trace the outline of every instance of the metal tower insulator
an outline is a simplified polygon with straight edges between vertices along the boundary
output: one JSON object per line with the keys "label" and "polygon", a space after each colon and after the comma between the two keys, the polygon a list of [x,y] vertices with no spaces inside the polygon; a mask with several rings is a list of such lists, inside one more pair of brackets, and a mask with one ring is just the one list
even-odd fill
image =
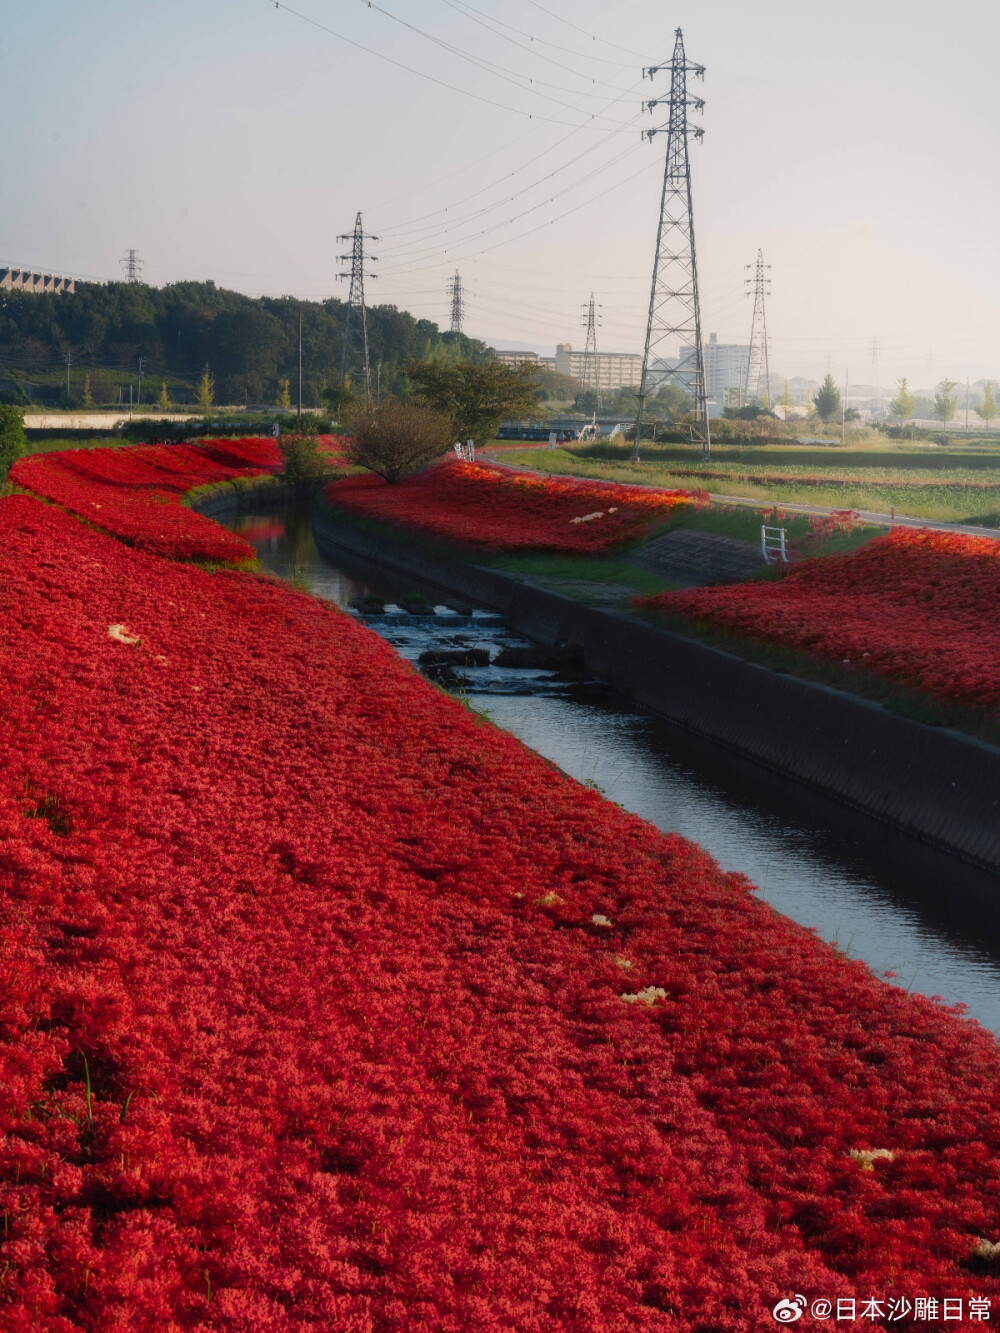
{"label": "metal tower insulator", "polygon": [[671,70],[670,98],[655,99],[669,104],[669,125],[642,132],[650,141],[661,131],[668,134],[663,187],[655,251],[633,456],[638,459],[646,399],[652,390],[669,381],[681,387],[694,402],[694,421],[690,436],[706,458],[711,446],[704,353],[701,328],[688,140],[703,137],[702,128],[688,124],[688,110],[701,110],[703,101],[687,95],[687,74],[703,77],[705,67],[687,62],[682,32],[678,27],[671,65],[644,68],[643,76],[653,77],[663,67]]}

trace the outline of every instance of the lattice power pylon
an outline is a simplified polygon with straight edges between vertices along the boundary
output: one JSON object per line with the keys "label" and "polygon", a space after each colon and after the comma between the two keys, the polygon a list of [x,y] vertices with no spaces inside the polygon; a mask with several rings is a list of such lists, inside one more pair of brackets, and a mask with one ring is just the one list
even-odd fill
{"label": "lattice power pylon", "polygon": [[744,386],[744,403],[757,404],[765,408],[770,408],[769,364],[765,308],[765,296],[770,292],[770,265],[764,264],[760,248],[755,265],[746,265],[747,270],[754,270],[754,276],[744,281],[748,289],[753,288],[754,302],[751,335]]}
{"label": "lattice power pylon", "polygon": [[342,281],[349,278],[350,284],[340,374],[340,386],[344,387],[351,376],[358,375],[363,377],[366,405],[371,397],[371,373],[364,287],[365,277],[374,279],[377,275],[365,272],[364,240],[377,241],[379,237],[363,232],[361,212],[357,213],[354,232],[338,236],[338,241],[352,241],[352,251],[338,256],[341,262],[350,262],[350,270],[337,275]]}
{"label": "lattice power pylon", "polygon": [[587,311],[586,320],[586,336],[584,354],[584,386],[595,395],[597,411],[601,409],[600,373],[596,337],[596,330],[600,317],[597,313],[601,306],[596,301],[592,291],[588,304],[583,308]]}
{"label": "lattice power pylon", "polygon": [[[704,106],[703,99],[687,96],[687,74],[703,79],[704,67],[686,61],[681,28],[676,29],[673,57],[668,65],[645,68],[642,75],[652,78],[663,69],[671,70],[671,96],[644,102],[644,109],[651,111],[665,102],[669,105],[669,124],[642,132],[651,141],[657,133],[668,133],[666,159],[639,398],[633,459],[638,459],[645,403],[652,381],[661,382],[669,376],[692,396],[695,404],[695,421],[692,427],[692,442],[700,445],[704,457],[710,454],[710,433],[698,287],[688,138],[702,139],[703,129],[688,124],[689,109],[700,113]],[[668,354],[679,346],[678,363],[673,367],[666,365]]]}
{"label": "lattice power pylon", "polygon": [[463,290],[459,271],[457,269],[453,278],[449,283],[449,289],[451,300],[451,333],[463,333],[463,323],[465,308]]}
{"label": "lattice power pylon", "polygon": [[125,257],[119,261],[125,280],[130,283],[140,282],[143,262],[135,249],[131,249],[126,252]]}

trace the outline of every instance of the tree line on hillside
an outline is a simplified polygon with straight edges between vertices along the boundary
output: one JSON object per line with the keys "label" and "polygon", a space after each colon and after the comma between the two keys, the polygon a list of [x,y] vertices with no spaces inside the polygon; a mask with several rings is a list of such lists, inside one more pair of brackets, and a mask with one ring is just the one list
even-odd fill
{"label": "tree line on hillside", "polygon": [[[290,297],[252,298],[207,282],[178,282],[158,289],[139,282],[100,284],[80,283],[72,296],[9,291],[0,294],[0,400],[76,406],[129,400],[129,385],[137,392],[141,376],[143,402],[195,403],[206,375],[216,403],[269,405],[298,402],[299,318],[302,322],[302,406],[319,407],[323,390],[339,381],[347,305],[342,300],[303,301]],[[372,374],[382,392],[404,396],[410,391],[403,365],[418,360],[486,362],[493,354],[484,344],[388,305],[367,309]]]}

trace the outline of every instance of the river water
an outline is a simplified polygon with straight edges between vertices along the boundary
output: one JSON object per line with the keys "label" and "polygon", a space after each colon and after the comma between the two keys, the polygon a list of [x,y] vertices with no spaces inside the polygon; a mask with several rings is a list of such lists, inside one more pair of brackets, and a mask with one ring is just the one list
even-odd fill
{"label": "river water", "polygon": [[[1000,1035],[1000,881],[692,736],[622,698],[595,680],[552,679],[554,672],[492,666],[465,668],[462,689],[470,704],[578,780],[598,787],[607,797],[666,831],[675,831],[701,844],[728,870],[742,871],[760,887],[760,897],[879,973],[894,973],[893,984],[966,1007],[970,1016]],[[316,551],[308,514],[287,509],[268,515],[236,515],[225,523],[254,543],[263,566],[345,609],[367,591],[392,600],[413,590],[347,555],[333,564]],[[494,658],[499,648],[527,643],[506,631],[498,617],[475,611],[471,618],[448,620],[443,606],[437,616],[421,618],[390,614],[368,621],[404,657],[414,662],[428,648],[487,648]]]}

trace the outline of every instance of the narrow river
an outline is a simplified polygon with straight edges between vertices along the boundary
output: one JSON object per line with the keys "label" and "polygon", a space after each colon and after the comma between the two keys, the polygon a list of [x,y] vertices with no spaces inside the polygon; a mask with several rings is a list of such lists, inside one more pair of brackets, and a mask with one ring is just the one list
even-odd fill
{"label": "narrow river", "polygon": [[[466,669],[463,690],[470,704],[577,779],[598,787],[609,798],[665,830],[676,831],[704,846],[726,869],[743,872],[761,888],[760,897],[881,974],[894,973],[894,985],[968,1006],[968,1014],[1000,1035],[1000,882],[684,732],[618,696],[598,682],[552,679],[553,672],[492,665]],[[397,582],[347,556],[333,565],[316,550],[307,513],[286,509],[267,515],[240,515],[222,521],[254,543],[263,566],[347,610],[352,599],[371,591],[391,602],[416,586]],[[426,624],[387,615],[369,622],[404,657],[415,662],[427,648],[487,648],[493,657],[502,646],[524,644],[492,616],[477,612],[458,629],[433,616]]]}

